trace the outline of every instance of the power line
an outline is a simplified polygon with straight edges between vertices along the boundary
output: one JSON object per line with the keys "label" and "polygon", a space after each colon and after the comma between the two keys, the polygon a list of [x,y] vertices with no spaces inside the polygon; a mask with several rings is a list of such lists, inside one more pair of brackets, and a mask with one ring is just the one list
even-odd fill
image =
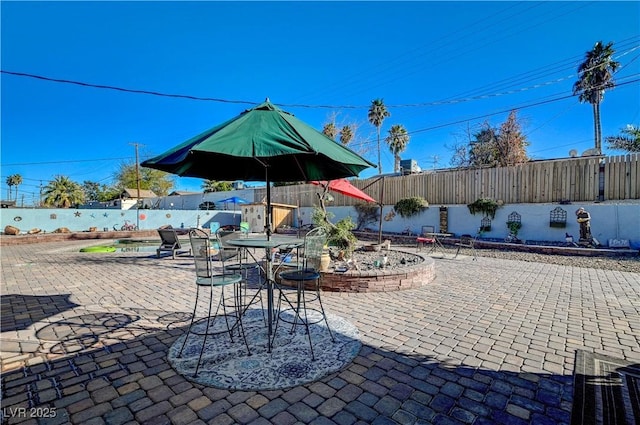
{"label": "power line", "polygon": [[226,103],[256,105],[256,103],[247,101],[237,100],[232,100],[217,98],[203,97],[179,94],[164,93],[153,91],[136,89],[132,89],[107,85],[88,83],[74,80],[60,79],[33,74],[3,70],[1,70],[0,73],[12,75],[33,78],[53,82],[76,85],[95,88],[105,89],[131,93],[144,94],[165,97],[190,99],[191,100],[212,101]]}
{"label": "power line", "polygon": [[17,166],[40,165],[52,164],[71,163],[90,162],[105,161],[109,161],[120,160],[131,159],[131,157],[121,157],[117,158],[112,158],[90,159],[68,160],[48,161],[36,162],[14,163],[5,163],[1,166]]}
{"label": "power line", "polygon": [[[175,98],[181,98],[193,100],[240,104],[257,105],[257,103],[247,101],[195,96],[188,95],[164,93],[138,89],[131,89],[101,84],[96,84],[72,80],[60,79],[28,73],[0,70],[0,73],[43,80],[53,82],[67,84],[71,84],[88,87],[113,90],[125,92]],[[567,76],[529,86],[502,92],[480,94],[469,97],[453,99],[450,98],[446,99],[428,102],[405,104],[391,105],[387,105],[387,108],[400,108],[417,107],[436,106],[469,102],[469,101],[480,100],[514,94],[552,85],[576,76],[572,74]],[[283,107],[302,108],[335,109],[368,109],[371,105],[314,105],[296,103],[292,104],[276,104]],[[634,46],[634,47],[621,53],[619,57],[624,56],[629,53],[640,48],[640,46]],[[630,63],[636,60],[636,56]]]}

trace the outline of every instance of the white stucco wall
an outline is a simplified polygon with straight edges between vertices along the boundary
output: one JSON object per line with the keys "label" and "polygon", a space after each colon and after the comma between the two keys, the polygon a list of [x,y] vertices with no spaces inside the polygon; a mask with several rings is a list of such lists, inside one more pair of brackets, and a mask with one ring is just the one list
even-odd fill
{"label": "white stucco wall", "polygon": [[[553,241],[565,241],[565,233],[569,233],[577,241],[579,237],[579,226],[576,220],[575,211],[582,206],[590,213],[592,235],[602,244],[607,245],[610,239],[628,239],[633,248],[640,248],[640,201],[610,202],[561,205],[556,203],[538,204],[508,204],[498,209],[495,217],[492,221],[492,230],[485,233],[482,237],[504,239],[509,233],[506,224],[508,216],[514,211],[521,215],[522,226],[517,237],[524,240]],[[415,234],[419,233],[423,225],[434,225],[436,232],[440,230],[439,206],[432,205],[420,214],[406,219],[397,215],[390,221],[382,220],[383,231],[400,233],[408,229]],[[467,234],[476,235],[483,217],[479,215],[471,215],[466,205],[450,205],[448,209],[448,231],[457,235]],[[553,228],[549,226],[550,212],[558,206],[567,212],[567,228]],[[329,207],[328,211],[335,213],[334,222],[348,216],[357,224],[357,213],[353,207]],[[301,208],[300,213],[304,224],[311,222],[312,208]],[[393,206],[384,206],[383,217],[393,210]],[[365,227],[378,231],[378,223],[370,223]]]}

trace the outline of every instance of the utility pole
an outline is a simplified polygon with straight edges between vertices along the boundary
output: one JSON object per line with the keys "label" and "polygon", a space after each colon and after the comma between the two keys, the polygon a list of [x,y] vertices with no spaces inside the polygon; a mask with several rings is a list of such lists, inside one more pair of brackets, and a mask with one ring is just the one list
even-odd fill
{"label": "utility pole", "polygon": [[140,189],[141,182],[140,184],[139,163],[139,157],[138,148],[140,144],[134,142],[129,144],[135,146],[135,164],[136,176],[137,196],[136,203],[137,219],[136,226],[139,231],[140,226],[139,219],[140,216],[139,212],[141,199],[140,198],[140,193],[141,187]]}

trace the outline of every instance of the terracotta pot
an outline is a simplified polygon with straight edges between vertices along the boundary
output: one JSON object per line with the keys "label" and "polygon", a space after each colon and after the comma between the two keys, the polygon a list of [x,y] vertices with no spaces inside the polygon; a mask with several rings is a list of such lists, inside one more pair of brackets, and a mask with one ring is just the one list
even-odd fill
{"label": "terracotta pot", "polygon": [[321,256],[320,267],[320,271],[326,271],[330,268],[329,267],[331,260],[331,258],[328,250],[323,252]]}

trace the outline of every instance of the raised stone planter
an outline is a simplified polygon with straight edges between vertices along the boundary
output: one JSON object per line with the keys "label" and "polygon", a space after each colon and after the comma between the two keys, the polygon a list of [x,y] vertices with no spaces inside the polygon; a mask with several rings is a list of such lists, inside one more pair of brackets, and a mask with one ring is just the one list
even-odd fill
{"label": "raised stone planter", "polygon": [[418,264],[396,269],[360,270],[351,270],[344,272],[338,272],[332,271],[322,272],[321,287],[323,291],[342,292],[385,292],[419,288],[433,281],[435,277],[435,263],[433,259],[429,257],[424,257],[424,261]]}

